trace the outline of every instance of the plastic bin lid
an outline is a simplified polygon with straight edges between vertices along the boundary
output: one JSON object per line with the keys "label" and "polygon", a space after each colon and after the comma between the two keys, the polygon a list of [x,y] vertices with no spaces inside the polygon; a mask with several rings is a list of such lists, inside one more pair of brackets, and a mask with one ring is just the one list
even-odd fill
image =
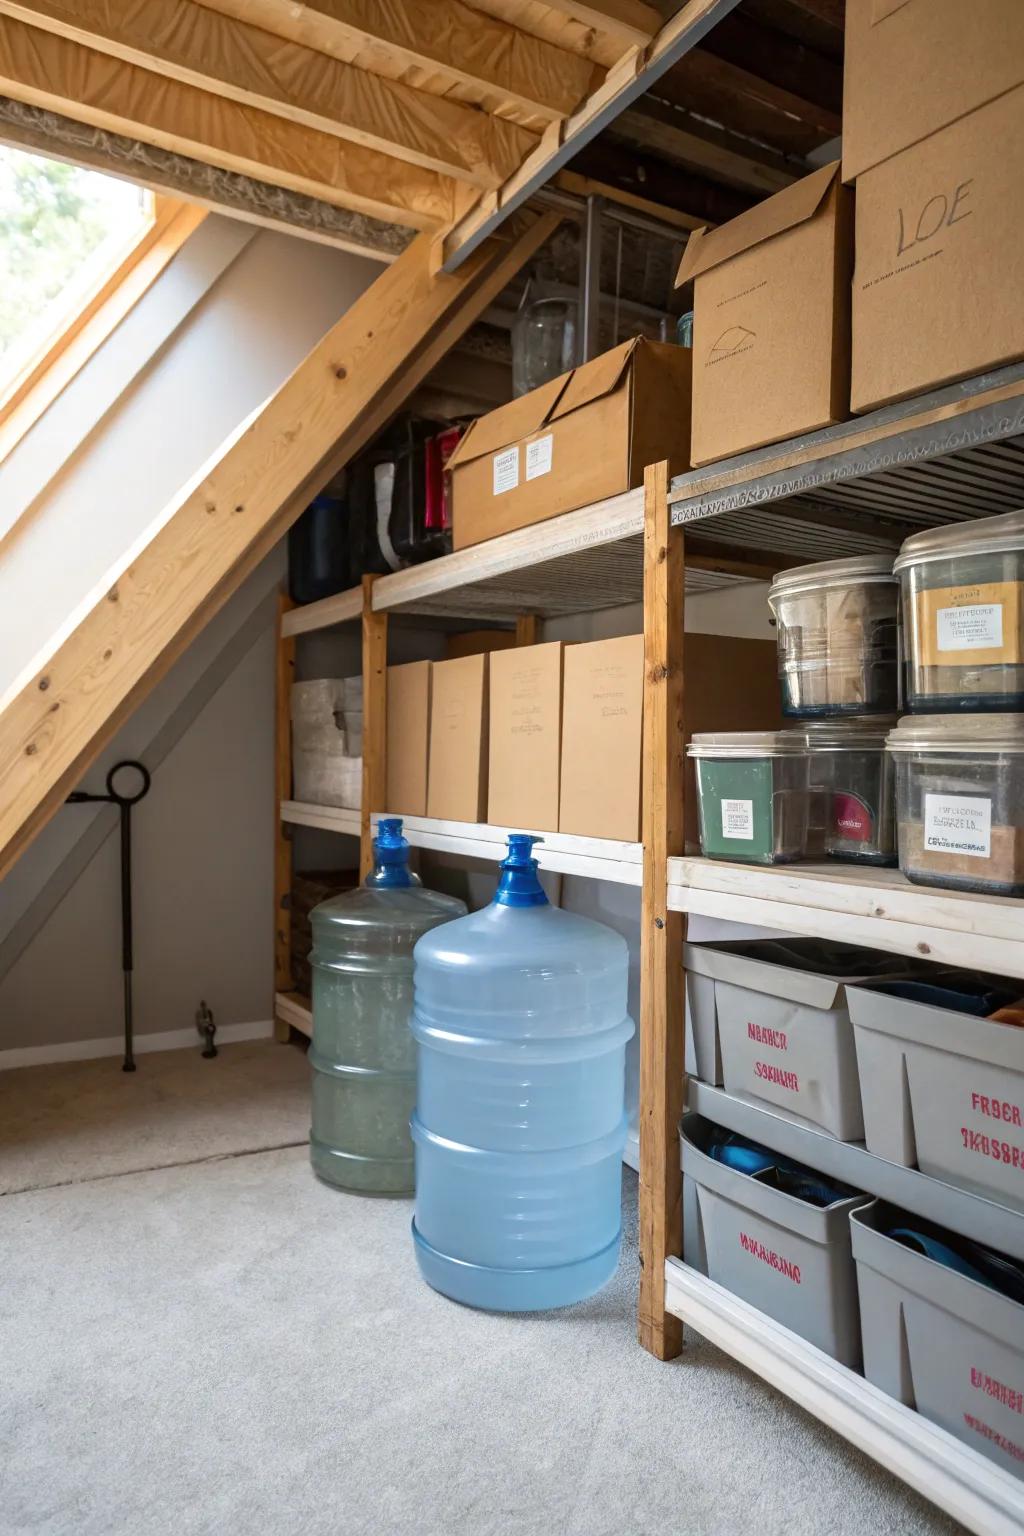
{"label": "plastic bin lid", "polygon": [[688,748],[688,756],[698,758],[757,758],[804,755],[808,751],[803,731],[773,731],[698,733],[694,735]]}
{"label": "plastic bin lid", "polygon": [[972,519],[912,535],[902,545],[894,566],[896,572],[919,563],[985,554],[1024,550],[1024,509],[979,519]]}
{"label": "plastic bin lid", "polygon": [[887,737],[886,745],[889,752],[935,752],[1024,754],[1024,714],[993,713],[989,714],[942,714],[904,717]]}
{"label": "plastic bin lid", "polygon": [[838,719],[798,725],[787,728],[803,736],[810,751],[848,751],[883,750],[889,733],[897,726],[898,718],[895,714],[861,719]]}
{"label": "plastic bin lid", "polygon": [[893,562],[891,554],[883,552],[803,565],[778,573],[772,582],[769,594],[769,603],[774,597],[802,590],[894,581]]}

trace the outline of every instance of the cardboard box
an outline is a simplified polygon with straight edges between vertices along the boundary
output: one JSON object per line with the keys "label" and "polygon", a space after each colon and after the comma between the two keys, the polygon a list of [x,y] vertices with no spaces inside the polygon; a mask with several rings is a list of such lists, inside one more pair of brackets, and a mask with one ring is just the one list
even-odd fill
{"label": "cardboard box", "polygon": [[438,819],[476,823],[486,819],[488,727],[488,654],[481,654],[432,664],[427,815]]}
{"label": "cardboard box", "polygon": [[489,775],[488,822],[513,829],[556,831],[559,824],[563,644],[552,642],[493,653],[490,659],[489,708]]}
{"label": "cardboard box", "polygon": [[668,458],[672,474],[688,468],[691,357],[688,349],[635,338],[473,422],[448,464],[452,477],[454,548],[460,549],[641,485],[646,464]]}
{"label": "cardboard box", "polygon": [[643,684],[643,635],[631,636],[568,646],[564,656],[561,772],[559,832],[632,841],[639,839]]}
{"label": "cardboard box", "polygon": [[690,459],[696,466],[832,424],[849,415],[849,289],[852,260],[852,196],[840,183],[838,162],[822,168],[717,229],[697,231],[687,242],[676,285],[694,279],[693,402]]}
{"label": "cardboard box", "polygon": [[385,803],[388,813],[412,816],[426,816],[427,808],[430,709],[432,664],[429,660],[387,668],[387,783]]}
{"label": "cardboard box", "polygon": [[1017,0],[850,0],[846,4],[843,123],[843,179],[848,182],[1024,82],[1024,6]]}
{"label": "cardboard box", "polygon": [[495,630],[484,629],[454,633],[446,636],[445,651],[447,659],[507,649],[516,646],[516,636],[514,630]]}
{"label": "cardboard box", "polygon": [[860,412],[1009,362],[1024,355],[1024,198],[1024,86],[1005,94],[861,176],[857,181],[856,262],[853,285],[852,409]]}

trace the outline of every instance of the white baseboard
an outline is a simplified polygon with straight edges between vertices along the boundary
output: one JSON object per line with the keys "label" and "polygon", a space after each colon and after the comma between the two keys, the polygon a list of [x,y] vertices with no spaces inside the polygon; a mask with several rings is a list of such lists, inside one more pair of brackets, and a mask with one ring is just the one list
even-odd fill
{"label": "white baseboard", "polygon": [[[0,1050],[0,1071],[37,1065],[120,1056],[123,1050],[123,1035]],[[170,1031],[136,1034],[134,1040],[134,1055],[188,1048],[200,1049],[201,1039],[196,1029],[184,1028]],[[215,1042],[219,1045],[271,1037],[273,1033],[273,1020],[231,1024],[216,1027]]]}

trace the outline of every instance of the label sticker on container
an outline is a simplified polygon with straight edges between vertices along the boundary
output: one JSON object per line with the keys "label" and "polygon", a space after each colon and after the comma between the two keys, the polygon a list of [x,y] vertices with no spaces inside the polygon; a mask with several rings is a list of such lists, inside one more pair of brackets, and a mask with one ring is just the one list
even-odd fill
{"label": "label sticker on container", "polygon": [[493,474],[493,495],[497,496],[517,487],[519,483],[519,447],[516,445],[495,455],[492,460]]}
{"label": "label sticker on container", "polygon": [[754,840],[753,799],[736,799],[722,798],[721,803],[722,827],[722,837],[728,839]]}
{"label": "label sticker on container", "polygon": [[549,434],[528,444],[526,448],[526,480],[530,481],[549,473],[552,469],[553,451],[553,434]]}
{"label": "label sticker on container", "polygon": [[992,802],[989,798],[949,795],[925,794],[925,829],[924,846],[926,851],[989,858],[991,854],[991,836]]}
{"label": "label sticker on container", "polygon": [[858,797],[851,792],[834,791],[832,797],[832,836],[837,839],[864,842],[872,841],[874,836],[874,817],[870,808]]}
{"label": "label sticker on container", "polygon": [[1003,644],[1003,605],[996,603],[971,605],[939,609],[936,616],[937,628],[937,648],[939,652],[1000,648]]}

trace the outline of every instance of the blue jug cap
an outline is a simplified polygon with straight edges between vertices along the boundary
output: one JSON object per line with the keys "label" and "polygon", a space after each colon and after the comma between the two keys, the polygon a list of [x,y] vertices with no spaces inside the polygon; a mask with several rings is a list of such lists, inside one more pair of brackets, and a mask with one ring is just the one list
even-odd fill
{"label": "blue jug cap", "polygon": [[500,863],[501,874],[494,898],[496,904],[518,907],[537,906],[547,904],[547,898],[538,878],[538,864],[532,855],[533,844],[544,840],[529,834],[513,833],[508,835],[508,849],[505,859]]}
{"label": "blue jug cap", "polygon": [[413,882],[409,869],[409,858],[410,846],[403,834],[403,823],[401,818],[383,818],[378,821],[373,843],[375,869],[367,878],[365,883],[377,887],[409,887]]}

